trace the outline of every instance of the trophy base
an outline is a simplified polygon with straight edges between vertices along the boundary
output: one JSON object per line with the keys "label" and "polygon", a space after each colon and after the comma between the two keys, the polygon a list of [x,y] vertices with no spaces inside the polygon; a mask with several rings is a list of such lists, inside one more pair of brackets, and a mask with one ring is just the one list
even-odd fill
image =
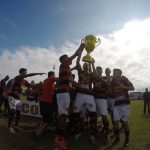
{"label": "trophy base", "polygon": [[95,60],[89,55],[87,55],[83,57],[82,61],[85,62],[91,63]]}

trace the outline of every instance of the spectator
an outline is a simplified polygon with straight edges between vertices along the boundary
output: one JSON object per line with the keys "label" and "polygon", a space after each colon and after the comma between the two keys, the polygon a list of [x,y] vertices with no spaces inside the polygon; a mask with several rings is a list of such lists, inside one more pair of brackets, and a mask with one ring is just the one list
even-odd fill
{"label": "spectator", "polygon": [[35,84],[34,91],[35,89],[35,102],[39,102],[39,99],[42,93],[42,86],[43,84],[41,80],[39,83]]}
{"label": "spectator", "polygon": [[27,87],[27,100],[30,101],[35,101],[36,99],[35,86],[35,81],[33,79],[31,82],[31,86],[29,87]]}
{"label": "spectator", "polygon": [[[146,88],[144,94],[143,93],[144,105],[144,113],[145,115],[147,111],[148,111],[149,115],[150,113],[150,91],[149,93],[148,88]],[[147,109],[148,109],[148,110],[147,110]]]}

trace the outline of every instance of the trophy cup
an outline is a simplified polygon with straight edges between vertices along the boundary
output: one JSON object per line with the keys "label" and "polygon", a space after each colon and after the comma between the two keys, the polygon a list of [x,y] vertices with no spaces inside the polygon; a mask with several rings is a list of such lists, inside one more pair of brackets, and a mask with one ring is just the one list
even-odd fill
{"label": "trophy cup", "polygon": [[[81,42],[85,44],[85,49],[87,53],[87,55],[83,57],[82,61],[85,62],[89,62],[90,63],[94,61],[94,60],[90,55],[90,54],[94,49],[94,48],[100,44],[101,42],[100,38],[97,39],[93,34],[90,34],[86,36],[86,37],[81,40]],[[98,43],[97,45],[95,44]]]}

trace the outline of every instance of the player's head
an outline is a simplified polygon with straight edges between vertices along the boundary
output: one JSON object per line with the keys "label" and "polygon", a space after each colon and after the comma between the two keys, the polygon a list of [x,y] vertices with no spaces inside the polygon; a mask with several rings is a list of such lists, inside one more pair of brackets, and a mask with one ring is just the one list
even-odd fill
{"label": "player's head", "polygon": [[89,64],[88,63],[84,63],[83,66],[83,70],[89,70]]}
{"label": "player's head", "polygon": [[59,61],[62,63],[68,59],[68,55],[64,54],[65,55],[60,56]]}
{"label": "player's head", "polygon": [[4,79],[5,79],[5,81],[9,80],[9,76],[7,74]]}
{"label": "player's head", "polygon": [[20,68],[19,70],[19,74],[26,75],[27,73],[27,69],[25,68]]}
{"label": "player's head", "polygon": [[116,68],[114,69],[113,70],[113,76],[114,78],[118,78],[121,77],[122,73],[121,69]]}
{"label": "player's head", "polygon": [[96,67],[96,71],[100,76],[102,73],[102,67],[98,66]]}
{"label": "player's head", "polygon": [[55,72],[53,71],[49,71],[48,73],[48,77],[54,77],[55,76]]}
{"label": "player's head", "polygon": [[41,87],[43,84],[43,82],[41,81],[37,84]]}
{"label": "player's head", "polygon": [[35,85],[35,81],[33,79],[31,82],[31,85]]}
{"label": "player's head", "polygon": [[105,71],[106,76],[109,76],[111,72],[112,71],[108,68],[106,68]]}

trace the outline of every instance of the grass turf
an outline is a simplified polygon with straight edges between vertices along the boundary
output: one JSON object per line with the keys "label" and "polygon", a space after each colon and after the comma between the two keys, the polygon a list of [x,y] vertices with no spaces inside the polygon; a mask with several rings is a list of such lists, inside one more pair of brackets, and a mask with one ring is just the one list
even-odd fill
{"label": "grass turf", "polygon": [[[22,131],[15,133],[17,134],[12,134],[8,132],[7,125],[7,119],[0,115],[0,150],[50,150],[54,150],[55,148],[53,144],[52,137],[54,131],[49,128],[45,133],[44,139],[40,141],[40,140],[35,139],[32,133],[34,129],[36,129],[40,121],[36,118],[25,117],[23,116],[21,120],[20,125],[22,127]],[[149,150],[150,148],[150,115],[143,115],[143,102],[141,101],[132,101],[131,104],[130,126],[131,131],[130,140],[130,146],[127,148],[124,149],[131,150]],[[124,137],[124,133],[121,133],[121,139],[120,143],[114,146],[111,143],[105,146],[103,136],[100,132],[97,136],[96,141],[96,145],[92,146],[90,142],[86,132],[85,132],[78,141],[75,141],[70,135],[67,137],[67,141],[69,146],[69,150],[122,150],[123,148]]]}

